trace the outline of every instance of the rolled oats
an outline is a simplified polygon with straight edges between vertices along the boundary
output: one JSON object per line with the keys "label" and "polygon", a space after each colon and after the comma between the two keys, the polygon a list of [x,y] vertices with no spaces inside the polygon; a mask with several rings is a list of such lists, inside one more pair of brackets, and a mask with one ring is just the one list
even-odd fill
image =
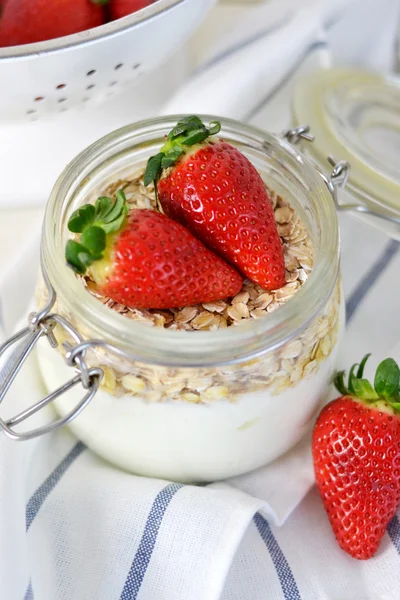
{"label": "rolled oats", "polygon": [[183,392],[180,397],[181,400],[192,403],[200,403],[201,399],[200,395],[193,392]]}
{"label": "rolled oats", "polygon": [[233,297],[232,302],[233,305],[238,304],[247,304],[250,298],[250,296],[248,292],[246,291],[242,291]]}
{"label": "rolled oats", "polygon": [[285,345],[281,353],[281,357],[284,359],[297,358],[295,357],[299,356],[302,351],[303,346],[301,340],[295,340]]}
{"label": "rolled oats", "polygon": [[196,317],[198,310],[197,308],[193,306],[189,306],[182,309],[176,316],[176,322],[181,323],[187,323]]}
{"label": "rolled oats", "polygon": [[101,384],[103,388],[112,393],[116,390],[117,383],[116,376],[112,368],[105,366],[104,365],[103,370],[104,375]]}
{"label": "rolled oats", "polygon": [[266,315],[266,311],[265,309],[257,308],[250,312],[250,316],[256,319],[267,316]]}
{"label": "rolled oats", "polygon": [[130,392],[133,394],[137,394],[143,392],[146,388],[146,384],[144,380],[139,377],[132,375],[128,374],[121,378],[121,383],[125,390]]}
{"label": "rolled oats", "polygon": [[191,325],[193,329],[208,329],[214,319],[214,315],[208,311],[204,311],[192,320]]}
{"label": "rolled oats", "polygon": [[274,299],[274,295],[271,293],[266,292],[261,294],[251,302],[251,305],[255,307],[253,308],[265,309]]}
{"label": "rolled oats", "polygon": [[277,226],[278,232],[281,237],[289,237],[293,231],[294,227],[294,223],[285,223],[283,224],[278,224]]}
{"label": "rolled oats", "polygon": [[222,301],[218,301],[211,303],[203,303],[202,305],[205,310],[212,312],[221,313],[225,310],[227,306],[227,302],[220,300]]}
{"label": "rolled oats", "polygon": [[279,224],[283,224],[288,223],[292,220],[293,214],[292,210],[287,206],[282,206],[278,208],[274,211],[275,221]]}
{"label": "rolled oats", "polygon": [[233,306],[228,307],[226,312],[228,317],[230,317],[233,321],[237,321],[241,320],[242,316],[240,312],[237,308],[237,305],[233,305]]}
{"label": "rolled oats", "polygon": [[206,402],[209,401],[219,400],[223,399],[227,397],[229,391],[227,387],[222,385],[214,386],[210,387],[203,392],[201,396],[202,400]]}

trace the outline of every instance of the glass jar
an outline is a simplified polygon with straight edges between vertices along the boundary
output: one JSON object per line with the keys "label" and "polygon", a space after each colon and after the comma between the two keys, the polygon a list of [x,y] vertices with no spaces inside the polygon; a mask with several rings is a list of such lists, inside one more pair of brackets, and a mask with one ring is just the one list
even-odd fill
{"label": "glass jar", "polygon": [[[117,466],[139,474],[183,481],[211,481],[234,476],[261,466],[281,455],[298,442],[310,427],[320,404],[324,401],[334,367],[338,339],[344,322],[339,273],[339,247],[338,226],[332,191],[311,162],[285,140],[231,120],[222,119],[222,137],[246,155],[257,168],[271,191],[288,201],[305,226],[313,257],[313,268],[307,281],[289,300],[262,318],[248,318],[238,325],[212,331],[176,331],[131,320],[107,307],[89,293],[65,263],[64,250],[68,236],[67,223],[70,215],[79,205],[96,198],[110,183],[124,179],[145,166],[147,159],[158,151],[165,136],[177,121],[176,116],[143,122],[123,128],[105,137],[80,154],[64,171],[55,185],[46,210],[42,241],[42,268],[57,297],[52,310],[70,322],[84,340],[97,340],[86,349],[85,362],[92,367],[99,367],[105,372],[101,386],[91,403],[69,424],[74,433],[94,451]],[[52,348],[44,338],[38,344],[38,358],[44,381],[50,392],[71,377],[71,367],[66,364],[64,343],[71,341],[68,331],[57,324],[53,332],[59,344],[58,349]],[[75,388],[55,400],[57,411],[64,417],[82,397],[81,389]],[[42,309],[48,298],[47,288],[42,278],[37,289],[38,308]],[[297,258],[299,268],[310,266],[310,251]],[[280,296],[291,290],[289,283]]]}

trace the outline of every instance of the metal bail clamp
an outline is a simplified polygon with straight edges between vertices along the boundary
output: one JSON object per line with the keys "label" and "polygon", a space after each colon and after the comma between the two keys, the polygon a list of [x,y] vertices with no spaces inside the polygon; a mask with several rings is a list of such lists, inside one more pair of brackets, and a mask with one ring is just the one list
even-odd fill
{"label": "metal bail clamp", "polygon": [[[87,405],[96,394],[103,376],[103,370],[98,367],[89,368],[85,361],[85,354],[86,350],[77,348],[85,341],[69,322],[61,316],[51,312],[57,296],[46,275],[42,265],[43,276],[49,293],[49,299],[45,307],[37,313],[30,314],[28,318],[28,326],[21,330],[0,346],[0,358],[14,347],[9,358],[0,369],[0,375],[4,374],[4,379],[0,381],[0,405],[26,360],[35,347],[40,338],[45,336],[52,347],[56,348],[59,344],[53,332],[53,328],[57,325],[66,331],[76,344],[75,346],[66,343],[62,344],[67,351],[65,359],[68,365],[75,368],[76,373],[74,377],[39,401],[10,419],[4,420],[0,418],[0,429],[10,438],[18,441],[31,439],[53,431],[71,422]],[[81,383],[85,392],[84,397],[67,415],[43,426],[23,432],[17,431],[13,427],[23,422],[72,388]]]}
{"label": "metal bail clamp", "polygon": [[[315,165],[315,167],[325,182],[333,198],[337,209],[339,210],[343,209],[343,206],[339,204],[337,192],[337,188],[344,188],[347,182],[350,172],[350,164],[346,161],[343,160],[339,161],[331,156],[328,156],[327,160],[333,168],[329,177],[324,173]],[[282,133],[282,137],[294,146],[304,140],[311,143],[316,139],[310,132],[310,127],[307,125],[303,125],[290,129],[289,129]]]}
{"label": "metal bail clamp", "polygon": [[[388,210],[383,209],[379,212],[361,204],[353,203],[339,201],[338,192],[338,188],[345,188],[351,171],[350,163],[344,160],[338,160],[331,155],[326,158],[333,169],[328,177],[316,164],[316,168],[328,187],[338,211],[358,212],[364,214],[400,225],[400,217]],[[310,132],[310,127],[307,125],[303,125],[284,131],[281,136],[294,146],[303,140],[312,143],[315,138]]]}

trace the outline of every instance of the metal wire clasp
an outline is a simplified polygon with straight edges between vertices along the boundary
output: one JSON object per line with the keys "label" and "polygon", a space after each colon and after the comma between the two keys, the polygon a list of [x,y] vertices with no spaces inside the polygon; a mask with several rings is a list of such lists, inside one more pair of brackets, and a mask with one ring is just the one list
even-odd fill
{"label": "metal wire clasp", "polygon": [[[331,155],[326,158],[333,168],[329,176],[316,166],[319,173],[325,182],[332,195],[337,211],[343,211],[356,212],[364,214],[400,225],[400,217],[396,214],[388,209],[387,210],[382,208],[378,211],[372,209],[364,205],[353,202],[347,202],[339,201],[338,189],[346,187],[350,173],[350,164],[344,160],[338,160]],[[314,142],[314,137],[310,132],[310,127],[306,125],[302,125],[283,132],[281,136],[294,145],[304,140],[308,142]]]}
{"label": "metal wire clasp", "polygon": [[[42,267],[45,282],[48,289],[49,298],[45,307],[39,312],[30,314],[28,318],[28,326],[20,331],[0,346],[0,358],[13,347],[15,348],[0,371],[0,405],[23,365],[41,337],[46,337],[51,346],[55,348],[59,345],[53,331],[56,325],[68,333],[77,345],[63,344],[67,352],[65,359],[68,365],[75,367],[76,375],[66,383],[14,417],[6,420],[0,419],[0,429],[10,438],[14,440],[28,440],[50,432],[72,421],[89,403],[97,391],[103,376],[102,368],[95,367],[89,368],[85,361],[86,350],[78,348],[84,341],[78,332],[64,317],[51,312],[56,299],[56,295]],[[16,431],[14,427],[30,417],[78,384],[82,385],[85,393],[82,399],[68,414],[61,418],[43,426],[23,432]],[[21,342],[26,339],[25,344]],[[4,380],[1,376],[3,372]]]}
{"label": "metal wire clasp", "polygon": [[[347,182],[350,172],[350,164],[346,161],[342,160],[338,161],[333,156],[328,156],[328,161],[333,168],[329,176],[318,169],[319,172],[329,189],[333,197],[335,204],[338,209],[342,208],[338,201],[337,188],[344,188]],[[315,138],[310,132],[310,127],[307,125],[303,125],[284,131],[282,136],[294,146],[303,140],[310,142],[313,142]]]}

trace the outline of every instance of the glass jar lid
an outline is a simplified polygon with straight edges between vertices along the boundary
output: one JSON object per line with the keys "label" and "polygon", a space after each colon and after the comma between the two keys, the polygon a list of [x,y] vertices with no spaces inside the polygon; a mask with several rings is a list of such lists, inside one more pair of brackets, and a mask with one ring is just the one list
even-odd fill
{"label": "glass jar lid", "polygon": [[389,226],[388,232],[397,237],[400,233],[400,80],[363,71],[336,68],[320,70],[300,81],[295,91],[293,101],[293,117],[296,125],[307,123],[315,139],[313,143],[307,145],[307,152],[322,169],[325,164],[327,154],[341,157],[350,163],[351,169],[347,190],[358,203],[376,212],[399,218],[399,225]]}

